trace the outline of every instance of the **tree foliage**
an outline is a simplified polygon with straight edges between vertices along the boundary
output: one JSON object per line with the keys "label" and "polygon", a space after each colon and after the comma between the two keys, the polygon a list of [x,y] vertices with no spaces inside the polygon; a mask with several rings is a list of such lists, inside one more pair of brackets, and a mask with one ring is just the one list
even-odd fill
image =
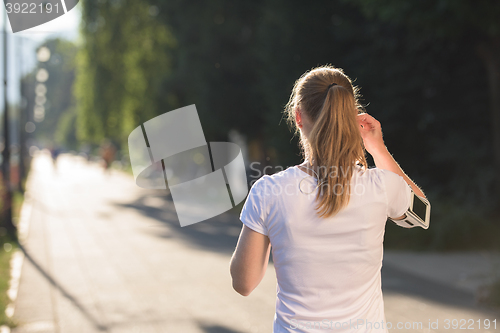
{"label": "tree foliage", "polygon": [[142,1],[86,1],[83,6],[83,24],[81,30],[84,39],[84,43],[78,55],[78,72],[75,88],[75,93],[78,104],[78,138],[83,141],[97,143],[106,138],[111,138],[121,143],[125,142],[128,135],[136,126],[160,113],[166,106],[159,105],[159,96],[164,93],[160,89],[163,78],[169,75],[171,59],[167,51],[175,47],[175,40],[165,25],[157,21],[154,15]]}
{"label": "tree foliage", "polygon": [[57,39],[50,39],[39,47],[45,46],[50,50],[51,56],[47,62],[43,63],[39,63],[35,71],[23,79],[23,84],[26,90],[26,96],[30,96],[27,102],[28,110],[31,114],[29,120],[33,121],[33,111],[35,104],[35,92],[36,86],[35,75],[39,68],[45,68],[49,75],[47,81],[43,83],[46,87],[46,102],[44,103],[45,115],[42,122],[36,122],[36,130],[34,133],[35,138],[39,141],[46,144],[55,140],[55,133],[57,130],[60,117],[68,111],[74,104],[72,88],[75,77],[75,59],[77,51],[76,45],[68,40]]}
{"label": "tree foliage", "polygon": [[412,0],[408,1],[388,0],[343,0],[346,2],[355,4],[361,8],[364,13],[370,17],[379,19],[383,21],[395,23],[399,25],[411,28],[428,35],[447,38],[452,37],[457,38],[464,34],[475,33],[490,37],[494,37],[500,35],[500,22],[497,17],[500,13],[500,2],[493,0],[472,1],[470,0]]}
{"label": "tree foliage", "polygon": [[[486,213],[498,203],[493,193],[496,170],[491,156],[495,146],[492,136],[499,135],[492,125],[492,76],[481,54],[481,47],[494,55],[499,28],[499,5],[496,1],[438,0],[407,1],[387,0],[320,0],[312,2],[275,0],[250,2],[218,0],[209,2],[178,0],[90,0],[84,2],[82,33],[84,42],[79,53],[76,87],[78,137],[95,143],[106,137],[123,143],[132,129],[156,115],[187,105],[196,104],[207,141],[226,140],[229,131],[234,128],[247,137],[251,160],[278,167],[274,171],[300,161],[299,153],[282,116],[282,110],[288,99],[295,80],[308,69],[328,63],[340,67],[361,86],[367,110],[382,122],[386,144],[408,174],[425,189],[433,204],[433,219],[439,221],[426,234],[415,232],[414,244],[445,248],[492,242],[494,238],[486,233],[492,227]],[[389,241],[396,244],[402,230],[389,233],[398,236]],[[455,233],[449,232],[451,224]]]}

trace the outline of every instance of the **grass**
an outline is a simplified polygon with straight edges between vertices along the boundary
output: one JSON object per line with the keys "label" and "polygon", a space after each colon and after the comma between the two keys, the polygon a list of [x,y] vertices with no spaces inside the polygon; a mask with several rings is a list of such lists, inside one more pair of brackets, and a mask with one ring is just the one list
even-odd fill
{"label": "grass", "polygon": [[[0,242],[2,245],[0,251],[0,326],[5,325],[11,327],[15,326],[11,318],[8,318],[5,313],[5,310],[10,301],[7,295],[7,290],[9,289],[10,271],[10,260],[14,252],[17,248],[15,242],[11,243],[7,240],[3,240]],[[12,244],[10,250],[6,251],[9,247],[3,244]]]}
{"label": "grass", "polygon": [[[18,248],[16,239],[12,236],[0,231],[0,326],[5,325],[11,327],[15,327],[15,322],[10,318],[6,316],[5,311],[6,308],[10,302],[7,292],[9,288],[10,274],[10,262],[12,255]],[[13,206],[12,211],[14,223],[18,221],[22,204],[24,199],[23,193],[17,191],[13,193],[12,200]]]}

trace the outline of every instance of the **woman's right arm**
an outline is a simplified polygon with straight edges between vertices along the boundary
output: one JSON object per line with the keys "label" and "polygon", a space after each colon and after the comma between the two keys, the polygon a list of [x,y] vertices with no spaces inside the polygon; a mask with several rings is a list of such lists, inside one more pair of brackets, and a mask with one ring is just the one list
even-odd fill
{"label": "woman's right arm", "polygon": [[404,178],[407,184],[410,185],[414,193],[419,196],[425,198],[425,194],[423,192],[404,172],[395,160],[386,147],[383,140],[381,126],[380,122],[373,117],[365,113],[363,113],[358,115],[358,122],[360,126],[361,135],[366,149],[372,156],[377,168],[388,170],[397,174]]}

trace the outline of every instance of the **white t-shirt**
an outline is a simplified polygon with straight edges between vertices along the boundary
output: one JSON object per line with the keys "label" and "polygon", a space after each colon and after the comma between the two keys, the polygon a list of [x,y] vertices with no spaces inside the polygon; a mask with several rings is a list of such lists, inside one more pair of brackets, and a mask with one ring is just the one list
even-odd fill
{"label": "white t-shirt", "polygon": [[381,286],[381,271],[383,255],[383,241],[387,217],[399,217],[405,213],[410,204],[411,189],[401,176],[386,170],[375,168],[364,171],[357,165],[351,183],[351,194],[349,204],[332,218],[318,218],[316,211],[317,180],[295,166],[272,175],[262,176],[252,187],[240,215],[241,221],[250,228],[269,237],[272,248],[272,255],[277,277],[277,290],[276,309],[273,333],[290,332],[387,332]]}

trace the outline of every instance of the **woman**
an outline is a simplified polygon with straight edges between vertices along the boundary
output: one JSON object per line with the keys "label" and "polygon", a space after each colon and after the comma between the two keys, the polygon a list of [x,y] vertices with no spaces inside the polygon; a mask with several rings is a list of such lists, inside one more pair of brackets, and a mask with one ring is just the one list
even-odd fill
{"label": "woman", "polygon": [[[363,112],[358,100],[358,91],[341,69],[330,66],[322,66],[307,72],[296,82],[285,111],[289,121],[300,135],[300,142],[305,162],[270,176],[266,175],[253,184],[240,216],[243,226],[230,266],[234,290],[245,296],[249,295],[262,280],[268,264],[271,245],[277,280],[277,298],[273,332],[324,332],[329,329],[338,332],[387,332],[381,286],[384,229],[387,218],[402,219],[409,206],[411,191],[424,198],[423,193],[405,174],[384,145],[380,122]],[[373,156],[376,168],[367,169],[365,150]]]}

